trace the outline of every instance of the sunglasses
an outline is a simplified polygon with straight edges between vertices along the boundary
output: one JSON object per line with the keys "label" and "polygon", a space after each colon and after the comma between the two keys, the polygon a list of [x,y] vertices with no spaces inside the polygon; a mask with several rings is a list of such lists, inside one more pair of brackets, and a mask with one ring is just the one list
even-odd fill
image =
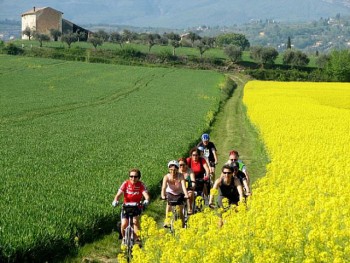
{"label": "sunglasses", "polygon": [[228,175],[226,174],[231,174],[233,172],[223,172],[223,174]]}
{"label": "sunglasses", "polygon": [[133,178],[139,178],[139,176],[133,176],[131,175],[128,177]]}
{"label": "sunglasses", "polygon": [[229,159],[233,162],[234,161],[237,161],[237,159]]}
{"label": "sunglasses", "polygon": [[179,164],[179,166],[185,166],[187,164]]}

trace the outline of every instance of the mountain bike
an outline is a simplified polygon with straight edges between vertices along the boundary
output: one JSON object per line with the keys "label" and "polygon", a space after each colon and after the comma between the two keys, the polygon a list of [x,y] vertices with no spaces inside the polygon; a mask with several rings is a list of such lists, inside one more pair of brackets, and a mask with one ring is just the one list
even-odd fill
{"label": "mountain bike", "polygon": [[179,220],[180,219],[181,221],[181,214],[180,205],[184,206],[183,207],[182,209],[183,219],[183,224],[182,224],[184,228],[187,228],[187,223],[189,215],[188,214],[187,199],[185,199],[182,203],[177,200],[170,200],[167,198],[162,200],[167,200],[168,205],[171,207],[171,215],[169,229],[170,227],[170,232],[173,234],[175,234],[175,222]]}
{"label": "mountain bike", "polygon": [[[202,179],[196,179],[196,188],[194,192],[194,200],[192,209],[193,213],[203,212],[205,205],[207,205],[209,200],[208,195],[206,196],[204,193],[204,185],[207,184],[207,181],[201,178]],[[206,190],[209,191],[209,189]]]}
{"label": "mountain bike", "polygon": [[141,208],[141,212],[143,211],[145,207],[139,203],[124,203],[122,206],[122,214],[120,215],[125,214],[127,217],[128,221],[128,225],[125,230],[124,243],[126,246],[126,252],[127,262],[130,262],[132,258],[132,249],[134,245],[134,225],[133,220],[134,216],[139,215],[140,210]]}

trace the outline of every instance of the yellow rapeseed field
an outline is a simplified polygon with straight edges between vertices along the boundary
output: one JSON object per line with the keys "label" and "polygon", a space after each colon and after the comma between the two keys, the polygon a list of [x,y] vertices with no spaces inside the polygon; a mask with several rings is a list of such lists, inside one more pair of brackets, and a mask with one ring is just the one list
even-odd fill
{"label": "yellow rapeseed field", "polygon": [[[244,102],[247,107],[248,116],[260,132],[263,141],[270,159],[265,177],[253,184],[253,196],[244,204],[232,208],[227,212],[221,214],[221,210],[209,210],[191,216],[188,229],[178,229],[174,237],[166,230],[157,228],[153,218],[142,216],[142,233],[144,244],[143,248],[134,247],[134,262],[248,262],[335,262],[350,262],[350,196],[349,192],[350,170],[350,84],[330,83],[295,83],[251,81],[245,87]],[[223,226],[219,226],[220,216],[224,222]],[[124,260],[121,254],[118,260]]]}

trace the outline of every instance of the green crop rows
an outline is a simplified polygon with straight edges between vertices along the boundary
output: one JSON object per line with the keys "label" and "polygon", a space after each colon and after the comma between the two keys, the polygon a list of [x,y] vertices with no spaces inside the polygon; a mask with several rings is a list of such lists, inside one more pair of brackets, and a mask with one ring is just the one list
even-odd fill
{"label": "green crop rows", "polygon": [[208,126],[214,112],[218,110],[225,76],[214,72],[94,64],[5,56],[0,55],[0,204],[0,260],[13,261],[22,257],[35,258],[40,251],[42,258],[50,256],[45,254],[59,246],[64,249],[72,246],[77,239],[81,242],[91,239],[101,227],[114,224],[117,217],[116,211],[112,209],[110,204],[119,185],[127,176],[127,171],[133,167],[141,168],[143,181],[149,186],[155,186],[166,171],[166,164],[169,159],[181,157]]}

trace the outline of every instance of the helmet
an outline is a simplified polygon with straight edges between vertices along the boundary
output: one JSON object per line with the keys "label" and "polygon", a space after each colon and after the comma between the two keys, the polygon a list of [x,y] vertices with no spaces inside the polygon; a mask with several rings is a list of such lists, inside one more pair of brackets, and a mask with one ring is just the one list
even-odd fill
{"label": "helmet", "polygon": [[209,138],[209,134],[205,133],[201,136],[203,142],[204,141],[209,141],[210,137]]}
{"label": "helmet", "polygon": [[173,165],[176,166],[176,168],[179,168],[179,164],[178,161],[174,160],[172,160],[168,162],[168,168],[171,168],[169,167]]}
{"label": "helmet", "polygon": [[204,147],[200,146],[199,145],[197,149],[202,152],[204,151]]}

